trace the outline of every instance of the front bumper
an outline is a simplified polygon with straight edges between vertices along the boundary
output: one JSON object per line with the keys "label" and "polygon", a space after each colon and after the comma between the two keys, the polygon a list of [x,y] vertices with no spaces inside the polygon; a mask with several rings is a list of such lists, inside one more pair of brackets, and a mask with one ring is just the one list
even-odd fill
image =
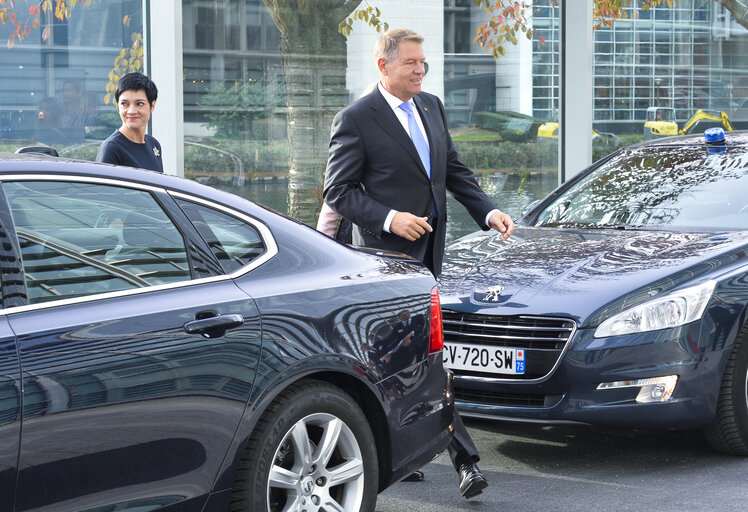
{"label": "front bumper", "polygon": [[[665,429],[683,429],[705,427],[713,418],[723,371],[730,347],[699,344],[701,322],[679,328],[614,338],[594,339],[592,329],[581,329],[577,331],[553,372],[541,381],[528,382],[491,376],[459,375],[455,377],[456,406],[463,416],[552,423],[579,423],[625,427]],[[658,377],[677,374],[678,380],[672,397],[666,402],[640,403],[636,400],[639,388],[597,390],[599,383]]]}

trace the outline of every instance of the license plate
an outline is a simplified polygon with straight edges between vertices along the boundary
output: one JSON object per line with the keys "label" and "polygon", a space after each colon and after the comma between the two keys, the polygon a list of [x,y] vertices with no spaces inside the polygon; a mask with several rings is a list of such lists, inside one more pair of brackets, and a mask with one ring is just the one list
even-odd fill
{"label": "license plate", "polygon": [[445,367],[454,370],[462,370],[498,374],[525,374],[525,350],[521,349],[468,344],[454,344],[444,343],[443,358]]}

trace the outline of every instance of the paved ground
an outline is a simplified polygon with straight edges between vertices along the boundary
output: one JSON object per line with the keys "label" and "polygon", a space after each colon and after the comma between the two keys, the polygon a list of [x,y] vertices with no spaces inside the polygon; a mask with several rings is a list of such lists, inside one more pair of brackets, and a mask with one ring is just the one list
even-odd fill
{"label": "paved ground", "polygon": [[699,432],[614,432],[587,427],[555,426],[492,422],[464,419],[481,453],[481,466],[491,485],[480,497],[467,501],[459,497],[457,477],[445,453],[424,468],[426,481],[418,483],[401,482],[379,496],[376,512],[507,511],[573,511],[577,512],[622,511],[684,512],[691,511],[748,511],[748,459],[712,453]]}

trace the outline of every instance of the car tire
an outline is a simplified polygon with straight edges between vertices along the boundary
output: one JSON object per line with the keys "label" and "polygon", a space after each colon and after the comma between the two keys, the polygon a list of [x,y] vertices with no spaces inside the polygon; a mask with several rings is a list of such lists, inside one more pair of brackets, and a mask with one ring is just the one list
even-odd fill
{"label": "car tire", "polygon": [[748,340],[748,328],[744,328],[735,346],[727,363],[723,378],[717,405],[716,415],[712,423],[705,431],[707,439],[713,448],[720,452],[737,455],[748,456]]}
{"label": "car tire", "polygon": [[232,512],[278,511],[286,510],[314,512],[324,510],[339,510],[368,512],[374,510],[378,486],[378,464],[374,436],[363,412],[356,402],[338,387],[324,382],[311,380],[290,385],[270,406],[258,423],[251,436],[239,467],[230,508]]}

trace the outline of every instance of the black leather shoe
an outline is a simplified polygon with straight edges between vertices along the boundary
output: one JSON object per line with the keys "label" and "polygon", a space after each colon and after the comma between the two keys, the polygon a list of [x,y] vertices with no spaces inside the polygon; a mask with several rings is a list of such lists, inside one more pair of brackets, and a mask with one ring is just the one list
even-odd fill
{"label": "black leather shoe", "polygon": [[467,499],[474,497],[482,493],[482,490],[487,487],[488,483],[486,478],[475,463],[461,465],[459,470],[460,482],[460,491],[462,496]]}
{"label": "black leather shoe", "polygon": [[424,480],[425,476],[423,472],[417,470],[412,473],[403,479],[402,480],[402,481],[407,482],[419,482]]}

